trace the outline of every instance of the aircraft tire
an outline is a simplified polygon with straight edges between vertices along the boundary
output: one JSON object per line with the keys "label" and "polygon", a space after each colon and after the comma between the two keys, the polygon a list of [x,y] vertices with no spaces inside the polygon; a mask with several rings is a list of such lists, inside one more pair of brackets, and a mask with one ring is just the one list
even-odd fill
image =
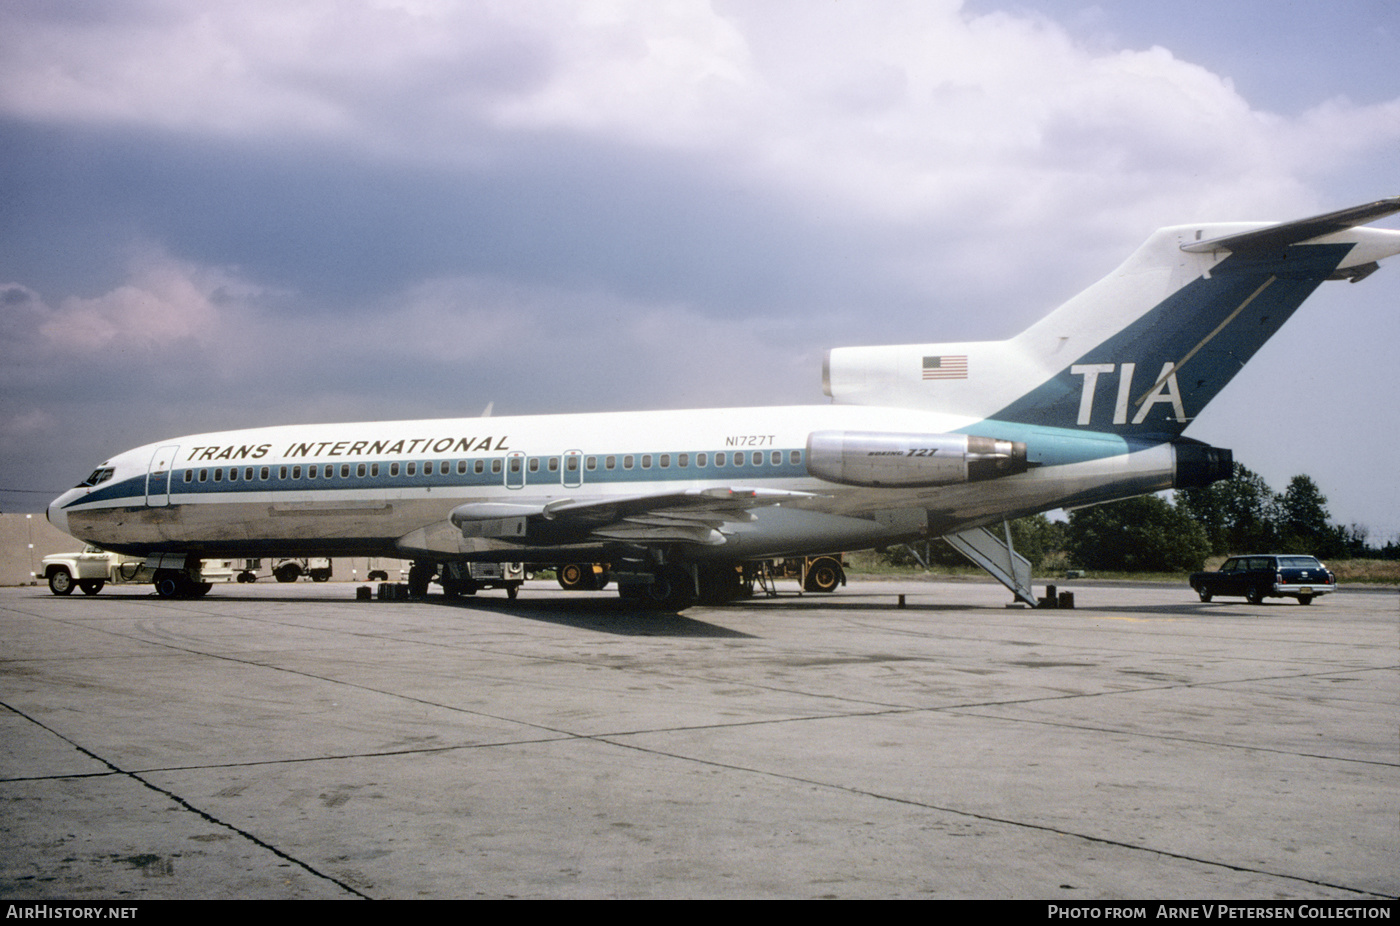
{"label": "aircraft tire", "polygon": [[593,572],[591,564],[566,564],[558,568],[557,575],[557,580],[562,588],[569,591],[595,590],[597,583],[593,579]]}
{"label": "aircraft tire", "polygon": [[808,569],[804,587],[806,591],[829,593],[834,592],[844,579],[843,570],[838,561],[830,557],[820,557],[811,563]]}
{"label": "aircraft tire", "polygon": [[721,605],[740,597],[744,590],[742,574],[736,566],[727,564],[720,565],[700,565],[698,574],[700,587],[699,602],[708,605]]}
{"label": "aircraft tire", "polygon": [[655,572],[655,579],[650,585],[642,586],[644,590],[644,600],[649,607],[659,610],[683,610],[696,602],[694,584],[690,575],[685,569],[675,565],[662,567]]}
{"label": "aircraft tire", "polygon": [[105,585],[105,580],[99,579],[81,580],[77,583],[79,587],[85,595],[95,595],[99,593]]}
{"label": "aircraft tire", "polygon": [[157,596],[164,598],[175,598],[186,594],[188,583],[183,574],[172,570],[162,570],[155,575],[153,582]]}
{"label": "aircraft tire", "polygon": [[464,595],[475,595],[478,590],[478,586],[472,579],[449,579],[440,581],[445,597],[454,599]]}
{"label": "aircraft tire", "polygon": [[431,563],[415,563],[410,568],[408,578],[408,593],[410,597],[417,598],[426,597],[435,568]]}
{"label": "aircraft tire", "polygon": [[58,596],[66,596],[72,593],[74,586],[74,582],[70,573],[64,568],[57,568],[48,576],[48,584],[51,592]]}

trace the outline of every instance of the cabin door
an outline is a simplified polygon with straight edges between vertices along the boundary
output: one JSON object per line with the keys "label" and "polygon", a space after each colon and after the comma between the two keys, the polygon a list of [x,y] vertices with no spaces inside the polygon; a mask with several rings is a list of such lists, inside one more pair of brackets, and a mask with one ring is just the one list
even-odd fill
{"label": "cabin door", "polygon": [[170,502],[170,483],[173,475],[174,463],[178,455],[179,445],[168,445],[157,448],[151,459],[146,484],[146,505],[154,507],[168,506]]}
{"label": "cabin door", "polygon": [[581,486],[583,477],[583,461],[582,452],[575,450],[570,450],[563,455],[563,462],[562,485],[567,488],[577,488]]}
{"label": "cabin door", "polygon": [[509,489],[520,489],[525,485],[526,477],[525,469],[526,457],[525,452],[516,451],[508,454],[506,459],[505,486]]}

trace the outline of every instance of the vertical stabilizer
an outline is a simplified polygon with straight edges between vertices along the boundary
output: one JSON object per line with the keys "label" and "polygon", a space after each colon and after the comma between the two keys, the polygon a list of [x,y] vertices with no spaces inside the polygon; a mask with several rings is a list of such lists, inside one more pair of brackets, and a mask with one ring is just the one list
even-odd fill
{"label": "vertical stabilizer", "polygon": [[1027,425],[1113,432],[1125,436],[1168,438],[1177,436],[1323,281],[1334,279],[1359,280],[1377,269],[1379,260],[1400,253],[1400,232],[1350,227],[1400,210],[1400,197],[1294,222],[1175,226],[1159,230],[1119,268],[1016,337],[1005,341],[839,349],[828,354],[826,390],[837,402],[922,408]]}

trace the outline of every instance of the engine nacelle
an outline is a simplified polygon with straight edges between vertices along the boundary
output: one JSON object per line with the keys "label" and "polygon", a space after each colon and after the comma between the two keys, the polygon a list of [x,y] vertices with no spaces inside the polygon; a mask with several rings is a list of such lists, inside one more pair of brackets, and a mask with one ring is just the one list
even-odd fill
{"label": "engine nacelle", "polygon": [[880,432],[822,431],[810,433],[807,443],[807,469],[812,476],[828,481],[855,486],[919,488],[979,481],[1022,473],[1028,469],[1025,443],[961,434],[911,434]]}
{"label": "engine nacelle", "polygon": [[1216,481],[1232,478],[1234,473],[1232,450],[1217,448],[1188,438],[1180,438],[1173,442],[1174,456],[1173,488],[1204,487]]}

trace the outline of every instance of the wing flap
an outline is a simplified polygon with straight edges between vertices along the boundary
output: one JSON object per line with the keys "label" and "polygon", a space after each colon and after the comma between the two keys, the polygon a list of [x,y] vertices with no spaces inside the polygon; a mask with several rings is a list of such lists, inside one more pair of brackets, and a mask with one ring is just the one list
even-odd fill
{"label": "wing flap", "polygon": [[628,542],[682,542],[713,545],[725,542],[720,529],[725,523],[741,523],[754,520],[751,509],[812,497],[813,493],[743,487],[720,487],[647,495],[555,499],[536,503],[467,503],[453,510],[448,519],[467,537],[488,537],[529,544],[555,545],[604,540]]}

